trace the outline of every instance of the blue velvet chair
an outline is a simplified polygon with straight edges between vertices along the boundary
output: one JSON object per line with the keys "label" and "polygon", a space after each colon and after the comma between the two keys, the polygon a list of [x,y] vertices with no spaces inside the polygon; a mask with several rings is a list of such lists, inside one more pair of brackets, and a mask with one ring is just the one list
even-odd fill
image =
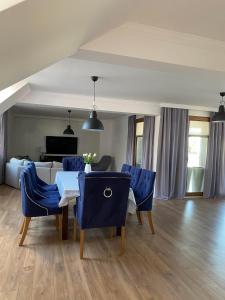
{"label": "blue velvet chair", "polygon": [[155,233],[153,224],[151,210],[152,212],[152,206],[154,187],[155,177],[156,173],[148,170],[142,169],[141,172],[138,182],[136,186],[133,191],[134,191],[135,198],[137,206],[137,214],[138,220],[141,225],[142,223],[143,225],[141,212],[143,211],[147,211],[149,224],[153,235]]}
{"label": "blue velvet chair", "polygon": [[130,185],[133,190],[136,188],[137,183],[138,183],[141,172],[142,169],[132,166],[131,167],[129,172],[131,176],[131,181]]}
{"label": "blue velvet chair", "polygon": [[123,164],[121,170],[122,173],[124,173],[128,172],[129,174],[131,167],[131,165],[125,164]]}
{"label": "blue velvet chair", "polygon": [[63,170],[66,171],[84,171],[85,165],[84,160],[82,156],[77,156],[75,157],[67,157],[63,158]]}
{"label": "blue velvet chair", "polygon": [[22,210],[24,218],[20,232],[22,235],[18,246],[22,246],[27,233],[28,227],[32,217],[38,217],[43,216],[56,215],[59,222],[59,217],[62,216],[62,208],[58,207],[59,200],[58,198],[47,196],[49,197],[38,195],[34,190],[34,184],[32,181],[30,172],[27,167],[21,174],[20,178],[21,190]]}
{"label": "blue velvet chair", "polygon": [[59,199],[60,199],[60,195],[57,187],[57,190],[48,190],[46,189],[42,186],[38,185],[38,182],[36,177],[35,174],[33,166],[29,164],[26,169],[29,173],[30,177],[30,181],[32,186],[31,187],[34,193],[39,196],[44,197],[53,197]]}
{"label": "blue velvet chair", "polygon": [[75,220],[74,225],[74,236],[76,240],[76,225],[78,224],[80,228],[80,258],[83,259],[84,230],[92,228],[109,227],[121,227],[121,255],[124,251],[125,235],[125,225],[128,201],[129,188],[130,184],[130,175],[118,172],[98,172],[88,173],[80,172],[78,178],[79,183],[80,195],[74,207]]}
{"label": "blue velvet chair", "polygon": [[35,180],[39,188],[43,189],[45,191],[57,191],[58,189],[56,184],[48,184],[46,183],[38,177],[36,170],[36,166],[35,166],[34,162],[31,162],[27,165],[30,166],[33,174],[34,174]]}

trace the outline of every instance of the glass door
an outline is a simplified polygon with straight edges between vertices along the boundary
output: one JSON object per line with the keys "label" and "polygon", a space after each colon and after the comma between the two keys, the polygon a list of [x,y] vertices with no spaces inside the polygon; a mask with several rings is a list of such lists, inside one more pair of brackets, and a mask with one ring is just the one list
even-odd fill
{"label": "glass door", "polygon": [[209,131],[209,118],[205,117],[190,117],[189,122],[188,150],[188,165],[187,184],[186,195],[193,196],[202,195],[203,193],[204,174],[206,162],[208,141]]}
{"label": "glass door", "polygon": [[136,120],[136,132],[135,149],[135,153],[134,162],[135,166],[140,167],[141,167],[142,163],[142,150],[143,138],[144,120],[145,119],[141,118]]}

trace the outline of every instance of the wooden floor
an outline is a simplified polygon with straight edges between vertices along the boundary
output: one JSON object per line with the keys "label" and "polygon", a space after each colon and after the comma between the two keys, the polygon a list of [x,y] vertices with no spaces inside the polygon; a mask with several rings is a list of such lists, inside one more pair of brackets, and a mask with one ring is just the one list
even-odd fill
{"label": "wooden floor", "polygon": [[79,260],[79,242],[74,242],[71,238],[67,241],[59,241],[56,231],[53,217],[35,219],[32,223],[23,247],[18,247],[18,231],[21,220],[20,199],[20,192],[6,186],[0,186],[0,299],[49,299],[118,299],[163,299],[167,300],[174,299],[184,300],[205,299],[225,299],[225,201],[196,199],[192,200],[174,200],[155,203],[153,214],[155,225],[156,235],[151,235],[146,218],[143,226],[137,224],[136,215],[128,216],[126,234],[126,254],[121,257],[117,255],[119,251],[119,238],[108,239],[109,231],[91,230],[87,232],[84,255],[87,259]]}

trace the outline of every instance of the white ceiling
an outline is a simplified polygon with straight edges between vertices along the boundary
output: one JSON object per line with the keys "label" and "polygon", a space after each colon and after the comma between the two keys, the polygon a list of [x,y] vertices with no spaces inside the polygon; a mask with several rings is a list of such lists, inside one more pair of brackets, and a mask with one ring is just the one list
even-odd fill
{"label": "white ceiling", "polygon": [[0,73],[0,90],[27,77],[57,61],[73,54],[78,50],[80,46],[109,30],[122,24],[128,22],[136,22],[164,28],[177,31],[191,33],[218,39],[225,40],[225,20],[224,16],[225,6],[225,0],[138,0],[65,0],[61,1],[49,0],[31,0],[27,1],[17,0],[9,0],[7,1],[1,1],[0,12],[0,61],[1,69],[5,71]]}
{"label": "white ceiling", "polygon": [[[110,29],[121,24],[126,17],[127,11],[133,0],[65,0],[61,1],[51,0],[25,0],[27,1],[11,0],[8,4],[6,0],[0,0],[0,60],[1,70],[5,71],[0,73],[0,90],[29,76],[49,65],[67,56],[74,54],[81,45]],[[8,9],[1,11],[1,2],[5,2],[4,8],[8,5]],[[18,3],[17,5],[12,5]]]}
{"label": "white ceiling", "polygon": [[[68,109],[66,108],[54,107],[49,106],[45,106],[27,105],[18,104],[14,106],[13,105],[12,110],[14,114],[19,114],[33,116],[40,116],[58,118],[68,118]],[[88,111],[80,110],[76,110],[72,109],[71,114],[71,118],[80,119],[85,119],[89,116],[89,112]],[[98,116],[101,120],[114,119],[124,115],[126,114],[114,113],[102,112],[98,112]]]}
{"label": "white ceiling", "polygon": [[100,97],[126,99],[155,102],[164,102],[204,106],[216,106],[219,102],[219,92],[225,89],[225,74],[218,72],[202,71],[189,68],[163,68],[158,64],[149,69],[126,66],[72,58],[68,58],[63,60],[40,72],[29,78],[29,81],[33,89],[62,93],[80,94],[89,95],[91,98],[93,94],[93,84],[90,78],[91,75],[97,75],[101,77],[96,84],[96,98]]}
{"label": "white ceiling", "polygon": [[[190,68],[175,68],[171,66],[163,67],[159,64],[146,68],[142,66],[129,66],[124,64],[110,63],[91,60],[77,59],[76,55],[72,58],[65,58],[75,53],[81,46],[113,28],[128,22],[140,23],[176,31],[194,34],[225,41],[225,0],[219,0],[133,0],[66,0],[62,1],[48,0],[31,0],[27,1],[17,0],[9,0],[6,6],[0,6],[0,61],[1,69],[5,71],[0,73],[0,89],[20,80],[32,74],[29,80],[33,89],[62,93],[81,94],[92,96],[93,86],[90,79],[90,75],[97,75],[101,77],[96,87],[96,96],[102,97],[157,102],[166,102],[191,105],[208,106],[217,106],[219,99],[218,95],[220,91],[225,90],[225,77],[224,73],[195,70]],[[1,11],[4,7],[9,9]],[[42,69],[39,73],[34,73]],[[45,69],[42,68],[51,65]]]}
{"label": "white ceiling", "polygon": [[131,21],[153,26],[159,27],[171,30],[188,33],[225,41],[225,19],[224,15],[225,9],[225,0],[151,0],[140,0],[136,1],[136,5],[135,9],[130,9],[129,11],[128,20]]}

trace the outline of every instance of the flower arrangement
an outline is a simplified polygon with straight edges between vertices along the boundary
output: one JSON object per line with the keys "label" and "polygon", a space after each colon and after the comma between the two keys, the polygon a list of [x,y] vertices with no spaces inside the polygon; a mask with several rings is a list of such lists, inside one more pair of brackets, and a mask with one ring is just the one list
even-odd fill
{"label": "flower arrangement", "polygon": [[89,164],[93,163],[95,156],[96,158],[96,153],[91,154],[93,153],[86,153],[84,154],[83,155],[83,156],[85,164]]}

